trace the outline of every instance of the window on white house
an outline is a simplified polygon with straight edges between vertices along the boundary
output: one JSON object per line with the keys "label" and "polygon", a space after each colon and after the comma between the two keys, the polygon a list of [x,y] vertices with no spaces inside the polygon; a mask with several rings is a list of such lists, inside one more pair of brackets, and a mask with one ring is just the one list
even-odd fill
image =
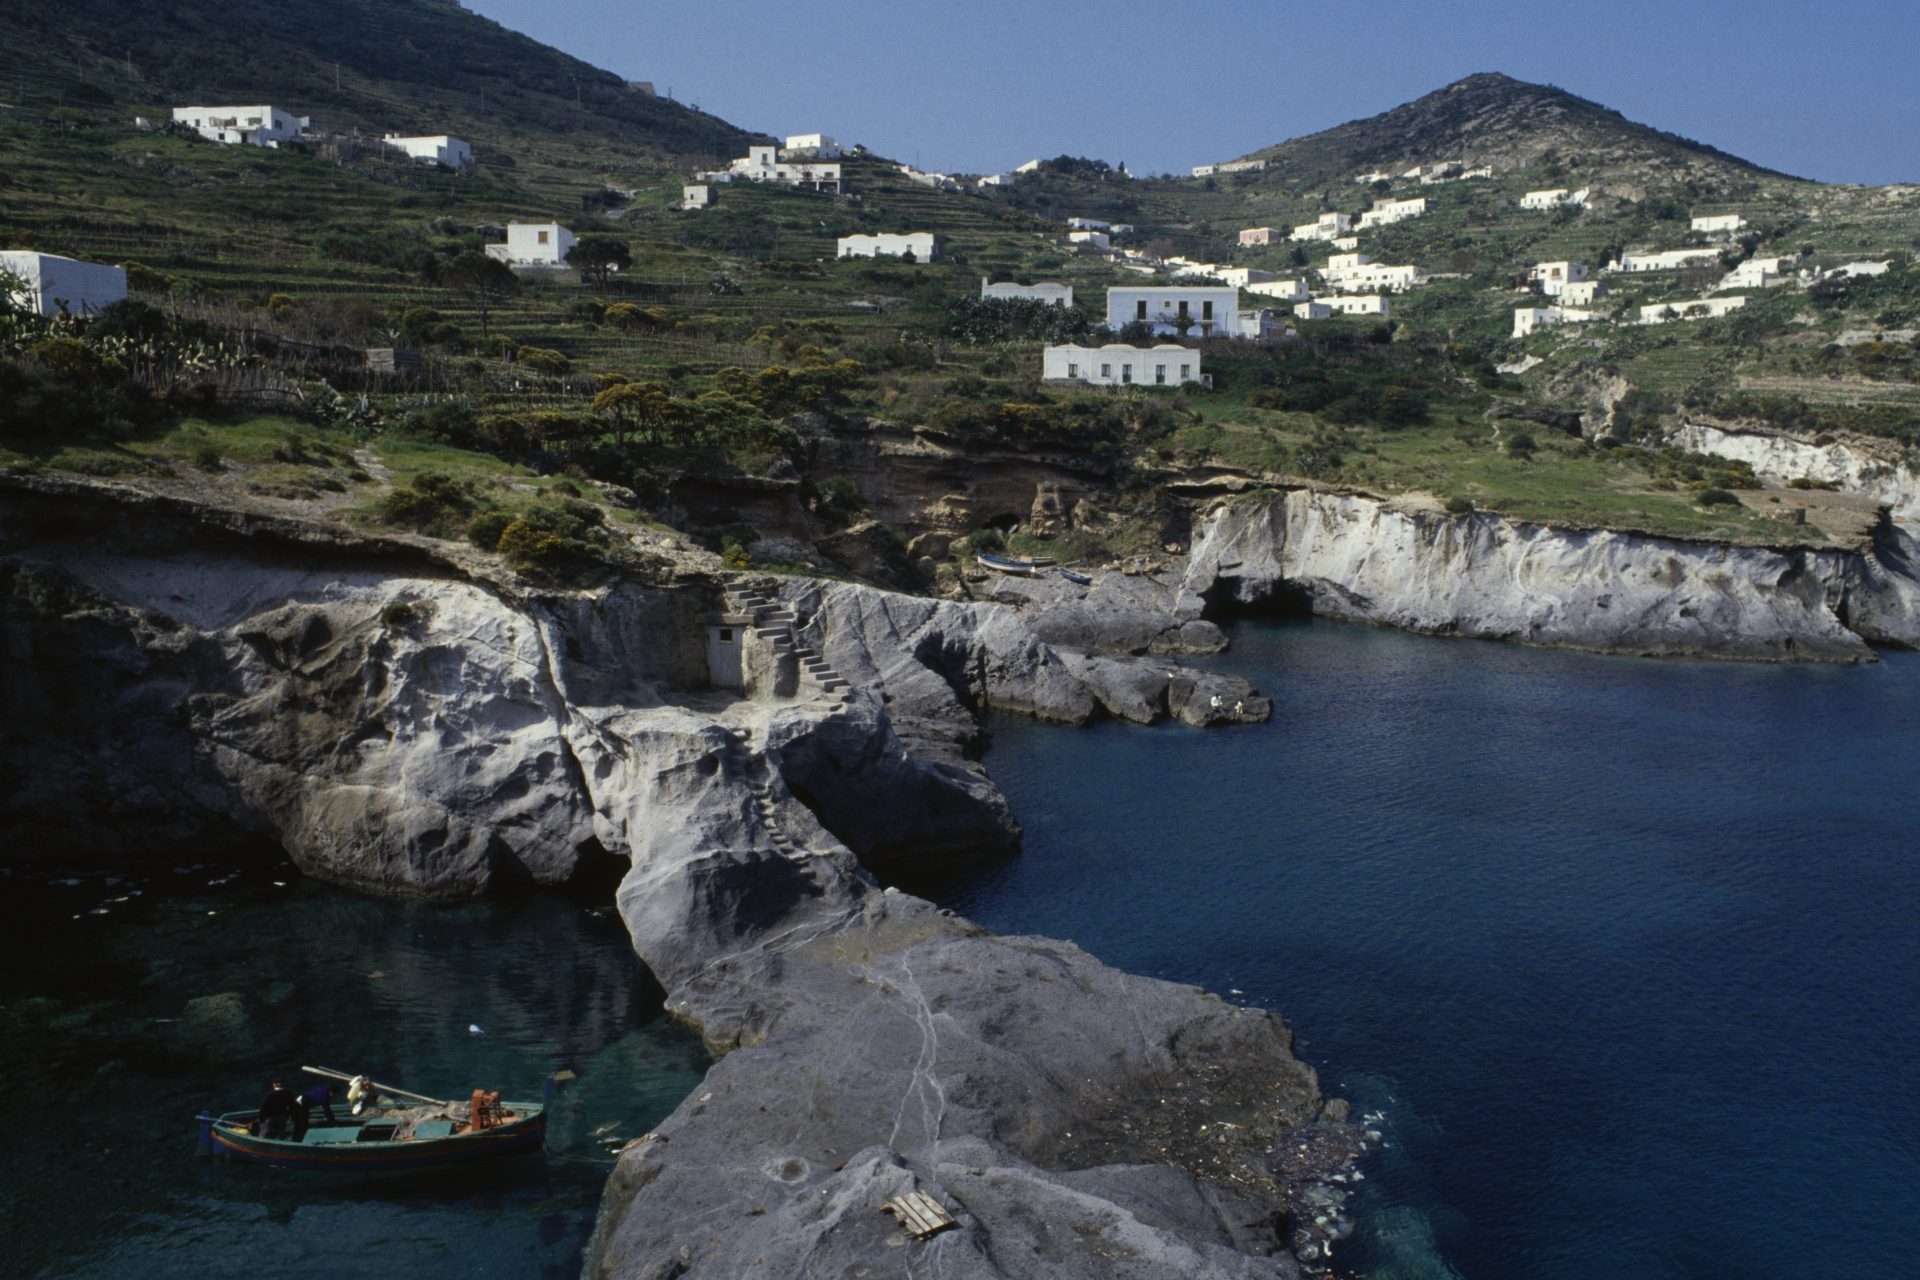
{"label": "window on white house", "polygon": [[1136,320],[1144,321],[1147,317],[1148,304],[1145,300],[1141,300],[1136,303]]}
{"label": "window on white house", "polygon": [[1180,367],[1180,380],[1183,382],[1190,380],[1191,376],[1191,365],[1183,363]]}
{"label": "window on white house", "polygon": [[1202,315],[1204,320],[1211,321],[1214,317],[1214,304],[1210,301],[1205,301],[1203,305]]}
{"label": "window on white house", "polygon": [[1160,364],[1156,366],[1156,384],[1164,385],[1166,382],[1166,373],[1167,365]]}
{"label": "window on white house", "polygon": [[537,243],[544,245],[549,243],[549,231],[542,230],[537,233]]}
{"label": "window on white house", "polygon": [[1122,377],[1121,379],[1123,383],[1131,383],[1133,370],[1131,365],[1122,365]]}
{"label": "window on white house", "polygon": [[1068,368],[1068,378],[1078,378],[1079,373],[1077,364],[1069,363]]}
{"label": "window on white house", "polygon": [[1101,366],[1101,371],[1100,376],[1104,379],[1111,379],[1112,375],[1112,368],[1111,364],[1103,363]]}

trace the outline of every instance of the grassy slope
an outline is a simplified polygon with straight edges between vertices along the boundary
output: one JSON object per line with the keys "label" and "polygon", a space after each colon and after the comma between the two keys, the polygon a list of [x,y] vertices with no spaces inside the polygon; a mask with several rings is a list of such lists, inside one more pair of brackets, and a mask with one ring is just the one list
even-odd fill
{"label": "grassy slope", "polygon": [[[678,114],[670,138],[621,113],[671,107],[592,80],[572,129],[559,129],[571,106],[552,90],[571,59],[488,88],[489,113],[478,113],[480,61],[446,86],[379,78],[399,72],[359,49],[330,108],[327,67],[308,57],[299,110],[366,114],[412,127],[453,118],[480,143],[480,172],[463,178],[363,159],[345,167],[317,157],[226,148],[131,130],[127,99],[156,91],[150,78],[118,83],[99,49],[66,69],[116,93],[116,103],[60,107],[63,71],[43,77],[20,110],[0,115],[0,225],[33,229],[43,247],[112,259],[133,257],[215,292],[216,304],[251,317],[274,291],[298,300],[285,325],[361,342],[377,335],[334,313],[340,300],[435,305],[473,336],[478,318],[409,270],[340,258],[325,237],[342,230],[446,251],[475,244],[506,218],[558,217],[576,228],[617,230],[637,254],[616,293],[669,313],[671,330],[626,334],[576,313],[588,291],[571,279],[534,279],[494,324],[515,341],[562,350],[580,370],[667,377],[692,392],[723,365],[765,366],[804,339],[882,370],[855,408],[912,421],[951,402],[1030,398],[1037,349],[960,347],[937,336],[951,300],[975,293],[980,274],[1070,280],[1094,313],[1105,285],[1139,279],[1062,245],[1060,219],[1076,213],[1138,223],[1136,241],[1195,256],[1294,271],[1291,246],[1242,252],[1234,242],[1240,226],[1302,222],[1326,207],[1363,210],[1376,193],[1325,178],[1341,165],[1228,177],[1211,183],[1036,176],[989,195],[929,192],[875,160],[849,162],[850,200],[745,186],[722,188],[717,208],[685,215],[671,208],[690,160],[673,149],[715,140],[704,117]],[[1586,213],[1528,214],[1513,207],[1521,190],[1588,180],[1577,157],[1550,155],[1489,180],[1393,191],[1429,195],[1433,213],[1364,238],[1371,256],[1461,274],[1396,301],[1401,337],[1436,351],[1453,342],[1507,357],[1516,279],[1533,260],[1686,243],[1684,213],[1699,207],[1743,210],[1763,232],[1763,247],[1811,245],[1828,261],[1908,244],[1920,229],[1920,205],[1882,192],[1820,187],[1691,154],[1668,173],[1636,169],[1645,200],[1601,199]],[[1164,439],[1137,442],[1171,461],[1219,460],[1277,474],[1299,474],[1301,459],[1340,458],[1310,474],[1389,490],[1419,489],[1532,518],[1768,540],[1782,531],[1755,515],[1698,510],[1673,470],[1632,451],[1599,452],[1536,430],[1542,449],[1529,461],[1499,451],[1487,420],[1493,394],[1468,381],[1435,396],[1431,421],[1417,428],[1331,427],[1308,416],[1252,408],[1246,395],[1263,377],[1257,357],[1218,393],[1180,397],[1179,427]],[[1781,294],[1738,322],[1541,334],[1525,344],[1547,364],[1499,396],[1543,398],[1547,377],[1573,369],[1622,369],[1637,383],[1672,399],[1736,387],[1807,332],[1800,299]],[[938,230],[948,254],[934,265],[834,261],[833,239],[852,230]],[[513,404],[581,407],[590,388],[541,381],[502,367],[488,396]],[[1907,294],[1819,314],[1818,330],[1900,318]],[[1674,296],[1674,280],[1627,284],[1613,305]],[[632,194],[619,207],[588,213],[581,201],[612,186]],[[408,12],[444,20],[451,6],[412,0]],[[538,108],[511,114],[493,108],[514,92]],[[903,340],[924,356],[887,371]],[[1429,358],[1421,377],[1457,376]]]}

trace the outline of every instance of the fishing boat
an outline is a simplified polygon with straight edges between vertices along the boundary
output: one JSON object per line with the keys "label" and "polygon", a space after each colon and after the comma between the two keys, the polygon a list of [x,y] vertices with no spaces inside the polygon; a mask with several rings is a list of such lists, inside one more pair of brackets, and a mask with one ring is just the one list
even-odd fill
{"label": "fishing boat", "polygon": [[1042,572],[1055,566],[1056,562],[1052,557],[1039,556],[1028,558],[1005,557],[982,552],[976,555],[977,563],[983,567],[998,573],[1020,576],[1039,576]]}
{"label": "fishing boat", "polygon": [[1071,583],[1081,586],[1091,586],[1094,579],[1089,575],[1062,567],[1057,569],[1058,576]]}
{"label": "fishing boat", "polygon": [[318,1120],[298,1139],[287,1136],[267,1137],[255,1109],[214,1115],[203,1111],[199,1117],[201,1150],[228,1159],[288,1168],[373,1172],[416,1170],[539,1151],[543,1147],[553,1083],[549,1077],[542,1102],[501,1100],[498,1094],[474,1090],[467,1101],[443,1101],[325,1068],[302,1067],[309,1074],[360,1084],[366,1099],[333,1121]]}

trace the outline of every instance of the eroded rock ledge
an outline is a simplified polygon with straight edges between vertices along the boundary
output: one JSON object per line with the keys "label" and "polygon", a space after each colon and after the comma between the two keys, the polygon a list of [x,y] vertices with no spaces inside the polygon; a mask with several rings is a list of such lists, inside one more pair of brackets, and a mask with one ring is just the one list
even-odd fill
{"label": "eroded rock ledge", "polygon": [[[93,816],[102,856],[166,856],[213,833],[282,845],[309,873],[373,890],[453,896],[620,871],[619,910],[673,1010],[723,1055],[699,1091],[615,1169],[588,1268],[604,1276],[743,1276],[763,1259],[880,1276],[905,1274],[1243,1277],[1296,1275],[1286,1208],[1303,1170],[1279,1171],[1272,1147],[1284,1135],[1338,1133],[1279,1019],[1188,988],[1117,973],[1068,943],[996,936],[874,882],[861,860],[993,855],[1018,838],[1004,800],[970,757],[982,708],[1082,722],[1119,703],[1155,714],[1254,692],[1228,677],[1189,674],[1172,694],[1165,660],[1056,651],[1006,606],[916,600],[854,586],[782,582],[808,636],[852,682],[851,693],[760,703],[706,687],[703,619],[719,605],[718,582],[696,573],[584,592],[532,591],[393,544],[364,548],[346,530],[231,521],[82,487],[9,493],[0,512],[8,658],[0,685],[16,857],[61,856],[92,796],[132,797]],[[939,1196],[963,1225],[933,1241],[906,1245],[879,1203],[914,1185]]]}

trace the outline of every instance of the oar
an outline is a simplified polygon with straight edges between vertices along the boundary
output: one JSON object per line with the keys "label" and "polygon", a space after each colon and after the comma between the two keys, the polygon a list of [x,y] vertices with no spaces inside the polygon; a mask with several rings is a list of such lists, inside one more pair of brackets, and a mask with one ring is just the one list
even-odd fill
{"label": "oar", "polygon": [[[415,1093],[371,1079],[366,1080],[368,1086],[381,1092],[418,1101],[437,1106],[448,1107],[451,1103]],[[316,1076],[349,1082],[356,1078],[350,1074],[320,1067],[301,1066],[302,1071]]]}

